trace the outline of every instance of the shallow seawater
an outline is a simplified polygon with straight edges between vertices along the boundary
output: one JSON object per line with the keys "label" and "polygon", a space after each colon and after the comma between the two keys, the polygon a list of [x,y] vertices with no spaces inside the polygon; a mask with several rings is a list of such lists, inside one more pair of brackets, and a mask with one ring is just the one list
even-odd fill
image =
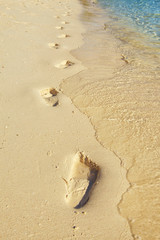
{"label": "shallow seawater", "polygon": [[113,16],[111,15],[117,16],[117,19],[125,24],[129,25],[136,29],[137,31],[142,32],[149,35],[152,40],[156,42],[160,41],[160,1],[158,0],[105,0],[99,0],[98,2],[100,3],[102,7],[106,10],[108,15]]}
{"label": "shallow seawater", "polygon": [[[158,40],[142,31],[137,30],[136,26],[128,23],[124,24],[125,18],[121,21],[120,14],[110,15],[103,9],[96,5],[86,5],[82,18],[87,28],[87,31],[84,37],[85,45],[72,53],[86,66],[85,70],[68,79],[63,82],[62,87],[64,91],[72,100],[75,105],[84,113],[88,116],[95,130],[97,140],[106,148],[112,151],[119,159],[121,163],[127,170],[127,178],[130,184],[130,188],[124,193],[120,202],[117,207],[121,215],[127,219],[134,239],[149,240],[160,240],[160,234],[159,226],[160,218],[160,210],[159,206],[160,198],[160,52]],[[83,0],[86,4],[88,2]]]}

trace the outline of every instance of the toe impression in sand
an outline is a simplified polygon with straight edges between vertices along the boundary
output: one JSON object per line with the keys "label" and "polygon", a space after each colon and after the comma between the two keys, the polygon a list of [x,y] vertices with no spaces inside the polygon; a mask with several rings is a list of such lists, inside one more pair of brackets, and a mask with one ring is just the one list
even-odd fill
{"label": "toe impression in sand", "polygon": [[58,96],[57,98],[58,91],[56,89],[52,88],[46,88],[48,89],[44,89],[40,91],[40,93],[43,98],[48,105],[53,106],[57,106],[58,104]]}
{"label": "toe impression in sand", "polygon": [[95,185],[99,172],[99,166],[93,162],[86,156],[84,155],[80,152],[78,152],[75,156],[73,160],[73,163],[71,173],[68,181],[64,179],[64,180],[66,184],[67,192],[66,197],[66,201],[68,204],[76,209],[78,209],[82,207],[86,204],[89,199],[92,190],[94,185]]}

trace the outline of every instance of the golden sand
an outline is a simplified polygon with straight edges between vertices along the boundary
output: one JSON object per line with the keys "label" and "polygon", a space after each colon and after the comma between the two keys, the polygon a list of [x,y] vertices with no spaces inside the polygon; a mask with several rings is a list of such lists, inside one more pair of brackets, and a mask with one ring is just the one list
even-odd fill
{"label": "golden sand", "polygon": [[159,159],[160,153],[160,141],[159,137],[160,127],[159,121],[160,117],[160,110],[159,63],[158,50],[151,48],[142,46],[142,36],[132,41],[133,34],[121,33],[121,40],[116,39],[118,27],[109,29],[110,20],[103,16],[102,10],[95,8],[89,7],[83,14],[88,30],[84,37],[85,43],[80,49],[73,52],[74,56],[81,60],[87,69],[68,79],[63,82],[62,86],[64,93],[68,95],[79,109],[88,116],[95,130],[97,140],[107,149],[113,152],[118,158],[122,165],[127,171],[127,178],[130,184],[129,188],[123,193],[122,198],[117,207],[121,215],[127,219],[134,239],[149,240],[158,240],[160,235],[159,225],[160,219],[159,203],[160,197],[160,188],[159,175],[160,163]]}
{"label": "golden sand", "polygon": [[[107,240],[124,239],[128,240],[132,238],[127,220],[119,214],[117,207],[122,195],[129,186],[126,177],[126,171],[120,164],[119,158],[112,152],[104,148],[95,138],[95,132],[88,118],[78,110],[64,93],[60,85],[62,81],[83,71],[86,67],[76,58],[70,54],[70,50],[82,47],[82,33],[86,32],[78,17],[82,9],[79,1],[65,0],[61,1],[55,0],[24,0],[18,1],[2,0],[0,5],[1,22],[0,26],[1,38],[1,48],[0,113],[1,118],[0,125],[0,203],[1,220],[0,225],[0,238],[10,240],[22,239],[43,240],[78,239]],[[98,182],[88,202],[80,209],[75,209],[67,205],[65,197],[66,192],[64,179],[68,177],[74,161],[74,157],[77,152],[81,152],[99,166],[101,170]],[[74,95],[77,90],[69,86],[69,90]],[[58,92],[55,97],[54,89]]]}

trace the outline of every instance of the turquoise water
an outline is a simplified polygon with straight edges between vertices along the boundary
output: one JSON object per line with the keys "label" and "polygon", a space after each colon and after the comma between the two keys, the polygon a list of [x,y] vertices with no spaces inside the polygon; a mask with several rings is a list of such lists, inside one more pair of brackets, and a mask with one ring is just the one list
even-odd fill
{"label": "turquoise water", "polygon": [[151,41],[154,41],[158,43],[160,40],[160,0],[99,0],[99,2],[107,11],[110,16],[114,16],[113,15],[117,17],[117,22],[120,18],[121,22],[123,18],[123,24],[129,25],[133,27],[138,31],[147,35],[151,38]]}

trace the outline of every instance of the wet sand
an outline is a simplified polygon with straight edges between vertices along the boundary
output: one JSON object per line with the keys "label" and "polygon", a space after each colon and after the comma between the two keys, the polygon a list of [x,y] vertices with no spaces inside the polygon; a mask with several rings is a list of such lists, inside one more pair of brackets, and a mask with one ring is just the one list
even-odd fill
{"label": "wet sand", "polygon": [[[97,134],[86,115],[79,111],[65,94],[70,93],[71,97],[78,92],[71,84],[70,78],[74,76],[77,81],[81,83],[78,74],[83,73],[87,66],[83,61],[73,56],[70,51],[81,47],[83,43],[82,35],[85,31],[84,25],[80,22],[79,16],[82,11],[82,7],[78,1],[65,0],[61,1],[56,0],[40,1],[31,0],[15,1],[8,0],[2,2],[0,6],[1,12],[1,39],[0,102],[0,114],[1,118],[0,125],[0,186],[1,192],[0,199],[1,205],[0,238],[13,240],[22,239],[44,240],[49,239],[57,240],[64,239],[108,239],[113,240],[117,239],[128,240],[132,239],[128,222],[119,213],[117,206],[121,199],[123,193],[130,187],[126,177],[126,169],[122,167],[122,162],[114,152],[102,146],[97,140]],[[73,209],[66,200],[66,181],[69,181],[70,174],[77,152],[81,152],[99,166],[100,172],[88,201],[81,209]],[[74,188],[74,197],[78,199],[81,188]],[[82,99],[79,91],[79,102],[87,103],[87,98]],[[82,173],[75,178],[83,178]],[[98,101],[97,94],[93,100]]]}
{"label": "wet sand", "polygon": [[107,149],[114,153],[126,170],[126,176],[130,185],[122,195],[121,201],[117,205],[120,214],[128,221],[133,238],[144,240],[159,239],[160,233],[159,228],[160,214],[158,205],[159,205],[160,188],[159,175],[160,161],[159,163],[160,149],[160,141],[159,137],[160,127],[160,96],[159,79],[160,73],[159,64],[160,60],[159,55],[159,49],[148,44],[143,35],[136,33],[131,29],[124,28],[116,23],[112,23],[113,19],[107,18],[102,9],[87,4],[87,1],[82,1],[86,7],[86,11],[83,12],[82,18],[87,27],[87,31],[84,37],[85,44],[78,50],[71,52],[75,57],[82,61],[86,69],[63,82],[62,86],[64,93],[71,98],[73,102],[81,112],[87,115],[94,128],[97,140]]}

